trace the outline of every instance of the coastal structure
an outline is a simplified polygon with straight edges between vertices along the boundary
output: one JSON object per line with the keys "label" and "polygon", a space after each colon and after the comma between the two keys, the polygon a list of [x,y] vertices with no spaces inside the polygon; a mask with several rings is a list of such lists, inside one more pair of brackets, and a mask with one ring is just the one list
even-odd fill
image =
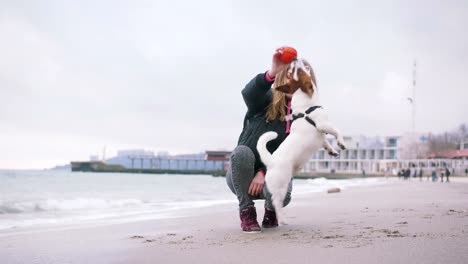
{"label": "coastal structure", "polygon": [[420,168],[424,170],[428,170],[434,167],[448,167],[461,172],[468,166],[468,151],[464,150],[457,150],[449,151],[449,155],[439,155],[428,156],[428,148],[427,138],[424,134],[409,133],[399,136],[376,137],[356,136],[352,136],[344,137],[347,150],[340,150],[336,143],[336,139],[331,137],[326,139],[339,151],[339,157],[331,157],[323,148],[315,153],[302,169],[302,173],[335,173],[358,174],[394,174],[405,168]]}
{"label": "coastal structure", "polygon": [[132,150],[124,150],[118,151],[117,156],[104,160],[99,161],[94,156],[90,161],[76,162],[72,162],[72,171],[103,171],[134,172],[146,172],[150,173],[163,172],[190,172],[194,173],[227,171],[230,151],[207,151],[204,153],[178,155],[170,155],[166,152],[160,152],[155,155],[154,152],[141,149],[134,149]]}
{"label": "coastal structure", "polygon": [[339,157],[332,157],[323,149],[313,154],[308,163],[306,163],[302,170],[304,172],[310,172],[349,173],[378,173],[388,167],[397,167],[401,154],[400,137],[388,137],[382,138],[376,137],[354,136],[355,137],[348,136],[344,138],[347,149],[342,151],[337,146],[335,138],[327,138],[331,144],[339,153]]}
{"label": "coastal structure", "polygon": [[[299,174],[303,176],[337,174],[343,175],[352,174],[370,175],[383,174],[394,174],[404,168],[418,168],[429,169],[435,167],[449,167],[457,171],[463,171],[468,165],[468,149],[455,150],[445,153],[428,153],[427,136],[419,134],[410,133],[399,136],[373,137],[359,136],[348,136],[344,138],[347,150],[339,150],[334,137],[326,137],[339,153],[339,157],[332,157],[323,148],[313,154],[308,162],[304,165]],[[97,163],[95,157],[89,162],[73,162],[72,170],[77,171],[90,170],[99,171],[103,170],[124,172],[171,173],[210,173],[223,174],[229,167],[230,151],[208,151],[201,153],[178,155],[171,155],[167,152],[160,152],[156,153],[142,149],[120,150],[116,156]],[[460,148],[464,148],[467,142],[463,142]]]}

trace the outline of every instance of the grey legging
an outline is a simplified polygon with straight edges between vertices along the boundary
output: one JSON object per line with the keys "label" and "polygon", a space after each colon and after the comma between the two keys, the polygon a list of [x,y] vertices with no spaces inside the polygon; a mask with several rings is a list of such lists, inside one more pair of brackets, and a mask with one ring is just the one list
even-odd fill
{"label": "grey legging", "polygon": [[[241,210],[254,205],[253,200],[260,199],[265,199],[265,208],[272,210],[274,210],[271,199],[271,195],[265,184],[262,192],[256,196],[252,196],[247,193],[255,173],[254,168],[255,158],[254,154],[250,148],[246,146],[240,145],[233,150],[230,160],[230,167],[227,172],[226,178],[227,184],[231,190],[237,197],[239,201],[239,209]],[[288,190],[284,202],[284,207],[291,201],[292,180],[288,186]]]}

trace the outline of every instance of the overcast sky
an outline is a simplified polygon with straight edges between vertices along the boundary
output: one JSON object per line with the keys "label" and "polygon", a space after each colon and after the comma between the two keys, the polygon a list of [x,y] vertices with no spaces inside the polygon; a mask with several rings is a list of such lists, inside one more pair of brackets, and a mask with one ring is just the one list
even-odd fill
{"label": "overcast sky", "polygon": [[46,168],[76,160],[87,160],[90,155],[100,155],[105,145],[107,157],[115,155],[117,150],[139,148],[154,151],[168,151],[172,154],[201,152],[205,150],[231,150],[236,146],[246,108],[240,93],[247,82],[258,73],[268,70],[273,52],[278,46],[289,45],[296,47],[300,56],[310,61],[316,72],[323,105],[328,112],[330,120],[347,135],[387,136],[401,134],[411,129],[411,106],[406,98],[411,95],[413,60],[417,59],[416,130],[422,132],[439,132],[455,129],[460,123],[468,121],[468,33],[468,1],[279,1],[216,1],[212,0],[184,1],[55,1],[41,0],[36,1],[0,0],[0,168]]}

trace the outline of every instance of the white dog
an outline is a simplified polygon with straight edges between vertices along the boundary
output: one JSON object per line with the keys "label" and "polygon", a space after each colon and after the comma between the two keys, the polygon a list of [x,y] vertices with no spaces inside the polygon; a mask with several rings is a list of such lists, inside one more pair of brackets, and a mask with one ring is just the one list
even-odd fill
{"label": "white dog", "polygon": [[313,153],[323,147],[327,150],[330,155],[337,156],[338,154],[331,146],[325,137],[325,134],[330,134],[336,137],[339,147],[345,149],[344,141],[341,133],[328,122],[324,109],[319,106],[318,92],[311,78],[311,67],[305,60],[297,59],[290,64],[288,71],[288,83],[283,86],[277,87],[277,90],[288,94],[292,94],[291,103],[293,121],[291,127],[289,136],[285,139],[275,152],[272,155],[266,148],[267,143],[277,137],[277,132],[266,132],[258,139],[257,148],[262,161],[267,167],[265,179],[266,185],[272,196],[272,202],[275,208],[276,214],[280,223],[285,224],[284,218],[282,214],[283,202],[288,189],[288,185],[295,172],[307,162],[311,157]]}

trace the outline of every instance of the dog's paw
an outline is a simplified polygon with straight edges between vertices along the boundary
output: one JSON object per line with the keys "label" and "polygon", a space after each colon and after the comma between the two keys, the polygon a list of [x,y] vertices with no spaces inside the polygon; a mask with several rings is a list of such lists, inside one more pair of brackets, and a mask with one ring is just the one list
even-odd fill
{"label": "dog's paw", "polygon": [[339,147],[343,150],[347,149],[346,148],[346,146],[342,143],[337,143]]}
{"label": "dog's paw", "polygon": [[339,156],[339,153],[335,151],[336,152],[330,151],[327,153],[331,156],[335,157]]}

